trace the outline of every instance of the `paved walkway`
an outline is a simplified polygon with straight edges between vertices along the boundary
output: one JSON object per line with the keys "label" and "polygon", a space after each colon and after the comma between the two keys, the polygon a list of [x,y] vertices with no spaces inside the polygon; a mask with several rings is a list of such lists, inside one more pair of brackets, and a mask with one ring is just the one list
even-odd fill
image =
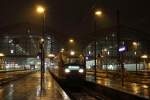
{"label": "paved walkway", "polygon": [[0,89],[0,100],[69,100],[69,99],[66,94],[65,94],[63,90],[60,89],[58,85],[52,77],[48,72],[45,75],[45,79],[44,84],[43,82],[45,89],[44,87],[44,91],[41,95],[40,80],[40,72],[36,72],[36,73],[30,75],[20,80],[12,82],[11,83],[4,86],[1,86]]}

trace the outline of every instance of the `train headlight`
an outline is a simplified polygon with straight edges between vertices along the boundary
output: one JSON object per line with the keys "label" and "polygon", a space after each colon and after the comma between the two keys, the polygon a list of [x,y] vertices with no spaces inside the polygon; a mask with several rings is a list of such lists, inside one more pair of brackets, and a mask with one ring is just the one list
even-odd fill
{"label": "train headlight", "polygon": [[83,73],[84,71],[84,69],[79,69],[79,73]]}
{"label": "train headlight", "polygon": [[65,73],[69,73],[70,71],[67,67],[65,70]]}

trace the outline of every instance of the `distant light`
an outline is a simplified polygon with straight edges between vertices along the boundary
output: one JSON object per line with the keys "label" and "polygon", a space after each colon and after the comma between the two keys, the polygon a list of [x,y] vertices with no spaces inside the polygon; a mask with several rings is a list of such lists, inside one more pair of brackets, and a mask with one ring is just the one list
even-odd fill
{"label": "distant light", "polygon": [[110,55],[110,52],[108,50],[107,54]]}
{"label": "distant light", "polygon": [[44,42],[44,39],[42,37],[40,41],[43,42]]}
{"label": "distant light", "polygon": [[65,70],[65,73],[69,73],[70,71],[67,67]]}
{"label": "distant light", "polygon": [[86,60],[88,60],[88,57],[86,57]]}
{"label": "distant light", "polygon": [[40,56],[38,54],[37,59],[40,59]]}
{"label": "distant light", "polygon": [[2,53],[0,53],[0,57],[4,57],[5,55]]}
{"label": "distant light", "polygon": [[119,52],[124,52],[126,49],[126,47],[124,46],[119,48]]}
{"label": "distant light", "polygon": [[7,42],[11,43],[13,42],[13,41],[12,39]]}
{"label": "distant light", "polygon": [[74,40],[73,39],[69,39],[70,44],[71,43],[74,43]]}
{"label": "distant light", "polygon": [[83,73],[84,71],[84,69],[79,69],[79,73]]}
{"label": "distant light", "polygon": [[96,17],[97,16],[101,16],[102,15],[102,11],[99,10],[95,12]]}
{"label": "distant light", "polygon": [[75,51],[70,51],[70,55],[73,56],[75,55]]}
{"label": "distant light", "polygon": [[107,50],[107,48],[104,48],[105,53]]}
{"label": "distant light", "polygon": [[49,53],[48,57],[52,58],[56,56],[54,54],[50,54]]}
{"label": "distant light", "polygon": [[91,51],[89,51],[89,55],[91,55]]}
{"label": "distant light", "polygon": [[145,54],[141,56],[141,58],[146,59],[148,58],[148,55]]}
{"label": "distant light", "polygon": [[137,52],[135,50],[134,55],[137,55]]}
{"label": "distant light", "polygon": [[62,48],[60,52],[64,52],[64,48]]}
{"label": "distant light", "polygon": [[132,46],[137,46],[139,44],[136,42],[131,43],[134,45]]}
{"label": "distant light", "polygon": [[10,53],[13,54],[14,52],[14,50],[10,50]]}
{"label": "distant light", "polygon": [[142,85],[143,88],[147,89],[149,87],[146,85]]}
{"label": "distant light", "polygon": [[50,40],[52,38],[48,37],[46,37]]}

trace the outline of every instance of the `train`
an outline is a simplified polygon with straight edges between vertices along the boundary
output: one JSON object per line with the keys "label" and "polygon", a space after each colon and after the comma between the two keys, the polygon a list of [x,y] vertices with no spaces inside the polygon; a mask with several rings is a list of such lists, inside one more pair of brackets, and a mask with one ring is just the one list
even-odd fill
{"label": "train", "polygon": [[57,70],[58,75],[57,76],[62,79],[85,79],[85,70],[86,66],[84,57],[83,56],[83,55],[75,53],[74,51],[70,51],[70,53],[66,52],[60,52],[57,56],[54,61],[55,61],[55,63],[57,66],[58,67],[54,70],[58,69]]}

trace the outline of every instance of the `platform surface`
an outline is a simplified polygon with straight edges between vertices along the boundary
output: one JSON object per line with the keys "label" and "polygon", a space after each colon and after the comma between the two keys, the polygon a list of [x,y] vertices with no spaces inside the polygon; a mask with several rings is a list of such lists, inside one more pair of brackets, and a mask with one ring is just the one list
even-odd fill
{"label": "platform surface", "polygon": [[41,93],[41,87],[40,83],[41,85],[40,76],[40,72],[36,72],[32,74],[27,76],[22,79],[15,81],[12,82],[8,84],[1,86],[0,87],[0,100],[69,100],[69,99],[62,89],[60,89],[60,88],[53,78],[52,77],[47,71],[45,74],[45,79],[43,83],[44,88],[43,89]]}

